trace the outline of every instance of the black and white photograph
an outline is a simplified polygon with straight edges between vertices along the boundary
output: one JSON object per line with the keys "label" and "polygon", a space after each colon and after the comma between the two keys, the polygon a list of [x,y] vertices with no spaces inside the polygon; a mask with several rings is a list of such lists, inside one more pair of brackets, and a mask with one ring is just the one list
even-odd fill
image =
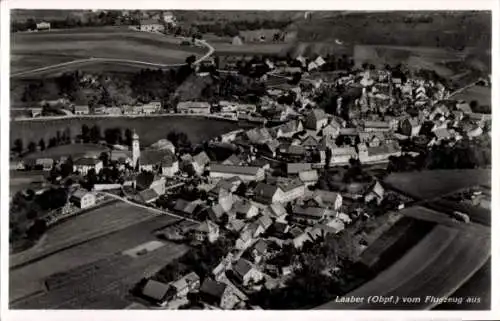
{"label": "black and white photograph", "polygon": [[394,310],[491,311],[492,95],[492,10],[364,10],[319,10],[314,6],[309,10],[283,10],[75,9],[9,9],[9,115],[8,310]]}

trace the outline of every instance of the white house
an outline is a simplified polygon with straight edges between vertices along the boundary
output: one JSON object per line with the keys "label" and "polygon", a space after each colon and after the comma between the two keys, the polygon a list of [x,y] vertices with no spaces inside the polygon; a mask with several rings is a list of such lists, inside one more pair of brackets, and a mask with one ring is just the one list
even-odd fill
{"label": "white house", "polygon": [[83,189],[79,189],[72,194],[70,198],[70,201],[77,206],[82,209],[84,209],[95,205],[96,201],[96,197],[94,193],[90,192],[87,191]]}
{"label": "white house", "polygon": [[182,102],[179,102],[177,106],[177,112],[179,113],[196,114],[210,114],[210,104],[207,102],[201,102],[186,101]]}
{"label": "white house", "polygon": [[77,171],[81,173],[83,175],[87,175],[89,171],[89,170],[94,169],[97,175],[103,168],[103,163],[100,159],[88,158],[80,158],[75,161],[73,165],[73,171]]}

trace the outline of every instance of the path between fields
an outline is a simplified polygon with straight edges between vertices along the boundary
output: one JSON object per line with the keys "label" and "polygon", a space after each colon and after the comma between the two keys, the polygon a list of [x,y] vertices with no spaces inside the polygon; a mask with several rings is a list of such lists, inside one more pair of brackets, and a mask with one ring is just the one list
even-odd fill
{"label": "path between fields", "polygon": [[127,199],[111,193],[105,192],[100,192],[102,193],[113,198],[120,200],[130,205],[138,207],[158,213],[171,216],[177,218],[195,223],[200,223],[199,221],[185,217],[171,213],[172,212],[165,211],[155,208],[150,207],[130,201]]}
{"label": "path between fields", "polygon": [[[18,72],[10,75],[12,78],[16,77],[29,75],[33,74],[63,67],[71,65],[84,63],[91,62],[108,62],[134,64],[143,65],[162,68],[168,68],[177,67],[185,65],[185,63],[167,64],[153,63],[145,61],[113,58],[89,57],[91,58],[80,59],[62,63],[47,66],[25,71]],[[204,40],[196,40],[196,42],[208,48],[208,52],[203,56],[194,62],[195,66],[205,60],[213,54],[215,50],[209,43]]]}

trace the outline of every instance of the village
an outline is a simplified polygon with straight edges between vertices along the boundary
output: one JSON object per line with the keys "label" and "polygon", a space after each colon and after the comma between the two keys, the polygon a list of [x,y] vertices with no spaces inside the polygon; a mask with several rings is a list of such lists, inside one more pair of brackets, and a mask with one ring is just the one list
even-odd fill
{"label": "village", "polygon": [[[223,119],[247,126],[205,140],[198,144],[189,144],[187,134],[165,131],[165,138],[147,146],[135,128],[126,128],[126,133],[107,131],[106,137],[86,126],[81,133],[65,135],[60,146],[31,143],[30,152],[11,160],[11,172],[37,171],[46,174],[38,183],[11,195],[11,208],[28,216],[17,225],[11,224],[11,242],[29,239],[35,243],[53,226],[116,201],[175,218],[176,222],[155,233],[156,239],[189,246],[189,253],[140,279],[130,291],[134,302],[129,308],[167,309],[243,309],[288,308],[279,298],[291,284],[318,284],[323,277],[333,290],[327,294],[303,293],[313,301],[347,293],[361,283],[365,274],[377,272],[362,253],[392,224],[401,218],[396,213],[417,200],[387,186],[383,179],[390,173],[438,168],[450,159],[450,168],[476,168],[489,166],[481,151],[487,149],[491,138],[491,115],[477,102],[459,98],[461,91],[471,87],[491,88],[491,80],[487,75],[461,88],[448,88],[435,77],[401,71],[401,67],[363,65],[357,66],[346,57],[338,60],[317,55],[294,57],[233,57],[221,60],[210,58],[193,67],[195,79],[217,78],[226,75],[251,75],[266,89],[255,104],[236,96],[219,99],[201,99],[179,101],[173,106],[156,99],[142,104],[114,106],[75,104],[65,98],[43,102],[30,109],[31,118],[83,116],[88,117],[134,116],[163,117],[169,115]],[[277,41],[287,35],[257,31],[234,37],[231,43]],[[465,191],[474,206],[489,207],[488,191],[475,189]],[[140,20],[138,29],[147,32],[161,31],[165,24],[148,20]],[[134,249],[130,255],[139,257],[155,250],[154,241]],[[77,155],[54,156],[54,150],[79,145]],[[470,220],[466,214],[456,212],[453,219],[466,225]],[[457,155],[465,150],[476,150],[480,155],[465,159]],[[99,80],[91,76],[83,76],[82,82],[88,87]],[[39,200],[36,210],[28,206],[33,199]],[[171,16],[167,22],[173,28],[176,20]],[[51,29],[42,21],[36,28]],[[334,72],[340,62],[346,70]]]}

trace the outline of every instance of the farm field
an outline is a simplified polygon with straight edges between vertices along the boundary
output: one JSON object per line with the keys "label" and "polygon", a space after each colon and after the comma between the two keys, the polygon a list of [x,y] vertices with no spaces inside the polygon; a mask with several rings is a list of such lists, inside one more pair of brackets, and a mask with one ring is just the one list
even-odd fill
{"label": "farm field", "polygon": [[104,259],[110,256],[133,247],[139,244],[155,239],[153,232],[175,221],[170,216],[158,216],[146,220],[105,236],[93,239],[81,244],[58,252],[42,259],[21,267],[10,270],[10,301],[13,302],[43,289],[43,281],[52,275],[66,271]]}
{"label": "farm field", "polygon": [[384,181],[388,186],[413,198],[418,199],[436,198],[471,186],[482,185],[491,188],[491,170],[487,169],[463,169],[458,170],[431,170],[412,172],[391,173]]}
{"label": "farm field", "polygon": [[103,152],[109,151],[107,150],[109,149],[101,145],[95,144],[71,144],[67,145],[63,145],[50,148],[27,155],[24,159],[50,158],[56,159],[61,157],[70,155],[74,158],[83,157],[87,156],[90,157],[97,157]]}
{"label": "farm field", "polygon": [[202,55],[207,49],[179,45],[182,40],[162,35],[135,31],[124,27],[103,27],[101,28],[83,28],[32,33],[14,33],[11,37],[11,72],[13,73],[25,70],[29,70],[53,64],[61,63],[73,60],[84,59],[92,57],[105,58],[114,58],[145,61],[152,63],[166,64],[177,63],[183,63],[189,55],[195,54]]}
{"label": "farm field", "polygon": [[248,55],[263,54],[261,55],[270,54],[283,54],[283,56],[292,45],[285,43],[245,43],[241,45],[232,45],[231,43],[223,42],[213,42],[209,43],[215,48],[217,54],[222,56],[226,55]]}
{"label": "farm field", "polygon": [[98,237],[117,231],[159,215],[158,213],[133,206],[123,202],[117,202],[85,213],[62,223],[48,230],[37,245],[25,251],[11,255],[10,260],[10,268],[19,266],[36,259],[89,240]]}
{"label": "farm field", "polygon": [[453,96],[454,99],[459,100],[463,100],[467,102],[470,102],[474,100],[478,102],[479,105],[491,106],[491,87],[479,86],[476,85],[468,88],[461,92]]}
{"label": "farm field", "polygon": [[[51,278],[52,289],[47,292],[24,299],[11,304],[11,308],[36,309],[53,309],[57,308],[66,309],[80,309],[93,307],[103,296],[114,302],[124,302],[130,290],[141,278],[150,276],[174,259],[184,254],[188,248],[182,245],[169,244],[135,259],[125,255],[115,254],[90,264],[73,269]],[[125,306],[103,306],[102,302],[100,308],[122,308]]]}
{"label": "farm field", "polygon": [[440,199],[433,202],[427,203],[424,205],[427,207],[433,209],[437,211],[447,212],[458,211],[467,214],[471,220],[473,222],[481,224],[488,226],[491,226],[491,210],[484,209],[478,206],[474,206],[461,203],[457,203],[456,201],[452,201],[444,199]]}
{"label": "farm field", "polygon": [[44,182],[45,178],[46,172],[40,171],[32,171],[26,172],[11,170],[9,176],[9,194],[14,196],[17,192],[30,187],[32,183]]}
{"label": "farm field", "polygon": [[58,130],[62,132],[69,127],[74,135],[81,133],[81,127],[85,124],[90,127],[95,125],[99,126],[102,132],[106,129],[119,127],[124,130],[127,128],[133,130],[134,128],[140,137],[142,146],[147,146],[161,139],[165,138],[170,131],[180,131],[186,133],[192,143],[198,143],[210,138],[241,128],[241,124],[231,121],[192,116],[176,116],[167,115],[164,117],[135,117],[79,118],[33,121],[11,121],[11,144],[18,138],[22,139],[26,146],[31,141],[37,142],[42,138],[47,140],[55,136]]}
{"label": "farm field", "polygon": [[332,301],[321,306],[317,309],[420,309],[433,307],[437,303],[425,302],[425,296],[443,297],[453,293],[473,275],[489,259],[491,241],[489,232],[487,228],[482,232],[462,230],[442,225],[435,227],[432,231],[397,262],[385,270],[372,280],[345,296],[365,297],[376,295],[387,297],[392,296],[421,298],[419,302],[395,302],[386,304],[378,303],[345,304]]}

